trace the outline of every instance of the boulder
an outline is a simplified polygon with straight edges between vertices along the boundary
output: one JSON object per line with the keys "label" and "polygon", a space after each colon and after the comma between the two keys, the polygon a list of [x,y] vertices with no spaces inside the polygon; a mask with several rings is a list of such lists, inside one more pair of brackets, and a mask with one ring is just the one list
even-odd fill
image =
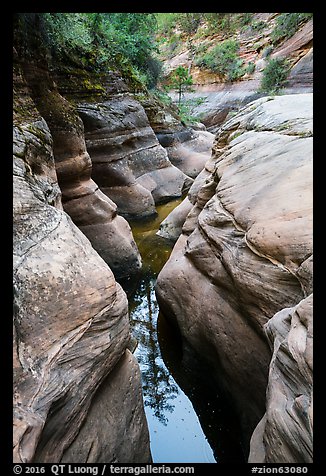
{"label": "boulder", "polygon": [[198,88],[195,92],[185,93],[185,99],[192,100],[203,97],[205,101],[201,102],[198,106],[194,107],[194,115],[200,115],[202,120],[208,131],[215,134],[218,128],[231,115],[236,113],[240,108],[264,95],[259,91],[260,79],[255,78],[232,83],[226,82],[215,84],[209,90]]}
{"label": "boulder", "polygon": [[[21,463],[60,462],[64,453],[77,436],[90,407],[98,406],[93,398],[102,381],[110,375],[113,385],[119,383],[120,387],[115,388],[115,393],[122,400],[130,388],[129,379],[133,373],[133,389],[138,397],[141,392],[139,373],[126,353],[130,340],[127,298],[110,269],[69,217],[62,209],[60,189],[57,182],[50,131],[44,119],[40,117],[29,123],[23,121],[14,127],[14,183],[13,194],[14,216],[13,269],[14,285],[13,357],[14,367],[14,462]],[[124,415],[117,415],[116,424],[138,421],[140,427],[132,432],[127,439],[131,460],[139,462],[150,461],[148,432],[141,398],[127,400],[129,405],[117,406],[114,399],[106,406],[111,411],[125,411]],[[122,443],[120,435],[110,439],[110,451],[116,454],[119,461]],[[93,462],[99,460],[102,449],[107,452],[107,442],[102,440],[97,445],[98,455],[93,457]],[[93,421],[94,429],[102,427],[103,417],[100,413]],[[135,438],[131,446],[130,438]]]}
{"label": "boulder", "polygon": [[183,142],[177,142],[167,148],[167,151],[169,158],[173,164],[193,179],[197,177],[204,167],[206,161],[210,158],[212,145],[215,135],[207,131],[193,130],[191,139]]}
{"label": "boulder", "polygon": [[188,214],[192,210],[193,206],[188,197],[186,197],[161,223],[157,235],[161,236],[174,242],[176,242],[180,235],[182,231],[182,227],[186,219]]}
{"label": "boulder", "polygon": [[212,370],[212,377],[216,378],[230,396],[241,419],[245,445],[248,450],[250,437],[265,411],[265,397],[271,353],[264,331],[265,324],[280,310],[294,306],[306,297],[311,287],[312,218],[312,94],[261,98],[245,107],[218,130],[212,156],[193,185],[195,189],[188,199],[194,206],[187,215],[181,234],[169,259],[158,277],[156,288],[157,297],[163,313],[178,324],[186,344],[185,349],[193,348],[203,356]]}
{"label": "boulder", "polygon": [[185,199],[163,220],[157,233],[157,234],[174,242],[178,239],[181,233],[189,234],[193,231],[198,215],[206,203],[212,196],[215,193],[216,183],[211,175],[213,159],[209,159],[205,164],[205,166],[194,181]]}

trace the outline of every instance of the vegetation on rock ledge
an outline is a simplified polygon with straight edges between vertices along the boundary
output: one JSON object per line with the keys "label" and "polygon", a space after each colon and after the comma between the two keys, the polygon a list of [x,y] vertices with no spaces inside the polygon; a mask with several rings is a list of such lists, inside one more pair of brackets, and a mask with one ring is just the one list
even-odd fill
{"label": "vegetation on rock ledge", "polygon": [[284,58],[274,58],[268,60],[263,72],[263,76],[261,82],[260,90],[264,92],[272,93],[276,92],[285,85],[290,69],[290,65],[288,61]]}
{"label": "vegetation on rock ledge", "polygon": [[155,42],[156,20],[155,15],[150,13],[24,13],[18,14],[19,27],[22,32],[27,28],[31,16],[37,16],[42,37],[51,57],[57,60],[74,64],[97,72],[106,70],[111,67],[116,67],[121,71],[131,68],[134,75],[149,87],[155,85],[160,71],[160,63],[154,56],[156,49]]}

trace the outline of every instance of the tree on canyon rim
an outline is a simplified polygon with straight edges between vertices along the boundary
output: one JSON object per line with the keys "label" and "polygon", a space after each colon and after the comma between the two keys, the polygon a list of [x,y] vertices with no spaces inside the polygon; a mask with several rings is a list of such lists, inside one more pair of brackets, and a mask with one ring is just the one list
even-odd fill
{"label": "tree on canyon rim", "polygon": [[191,89],[191,85],[193,84],[193,80],[192,76],[188,73],[187,69],[182,66],[178,66],[174,71],[172,74],[170,84],[171,89],[173,89],[177,90],[178,94],[178,102],[179,108],[181,103],[181,99],[184,94],[184,92]]}

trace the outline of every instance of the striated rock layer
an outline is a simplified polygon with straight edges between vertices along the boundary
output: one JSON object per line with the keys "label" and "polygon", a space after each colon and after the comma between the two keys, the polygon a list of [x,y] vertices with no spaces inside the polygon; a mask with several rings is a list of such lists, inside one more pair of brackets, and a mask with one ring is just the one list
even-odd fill
{"label": "striated rock layer", "polygon": [[[242,422],[245,444],[248,450],[250,436],[265,412],[267,383],[271,351],[263,328],[278,311],[295,306],[311,293],[312,217],[312,94],[266,97],[251,103],[221,127],[216,137],[211,158],[193,184],[188,203],[183,204],[179,227],[185,216],[182,232],[168,261],[158,277],[156,291],[160,306],[166,316],[177,322],[183,336],[186,354],[193,348],[206,358],[213,375],[231,396]],[[304,462],[304,449],[298,444],[297,450]],[[278,452],[272,449],[274,461],[282,459]],[[274,434],[282,431],[275,422]],[[268,437],[272,448],[275,440]],[[301,384],[305,386],[303,373]]]}
{"label": "striated rock layer", "polygon": [[[253,28],[246,28],[237,32],[236,39],[240,43],[239,58],[255,66],[253,74],[245,74],[241,80],[230,82],[209,70],[196,67],[190,60],[189,51],[181,54],[189,57],[185,64],[179,56],[166,61],[165,68],[169,65],[170,61],[174,63],[173,69],[181,63],[190,70],[197,88],[195,92],[185,93],[185,99],[192,100],[200,99],[198,105],[193,108],[193,115],[201,115],[201,120],[211,132],[217,132],[218,127],[231,115],[247,104],[265,95],[260,89],[263,72],[268,60],[272,58],[286,58],[291,66],[290,73],[282,90],[282,94],[312,93],[313,89],[313,20],[311,19],[299,25],[297,31],[289,38],[280,38],[276,44],[272,43],[271,36],[278,14],[272,13],[255,13],[252,27],[256,22],[263,26],[259,32]],[[175,103],[177,100],[177,92],[173,95]],[[218,40],[225,41],[225,37],[221,36]],[[216,43],[217,37],[212,43]],[[208,47],[213,44],[209,42]]]}
{"label": "striated rock layer", "polygon": [[[161,132],[169,137],[176,136],[194,140],[194,132],[182,125],[174,112],[169,110],[152,95],[145,91],[139,92],[139,86],[128,84],[128,77],[122,77],[113,71],[90,74],[86,69],[56,63],[54,76],[61,94],[75,105],[83,122],[87,148],[92,160],[92,177],[106,196],[113,200],[117,205],[118,213],[129,219],[141,218],[156,215],[155,204],[167,201],[180,196],[189,189],[192,179],[182,167],[177,168],[167,153],[166,144],[161,141]],[[211,148],[212,135],[206,132],[210,142],[206,147],[206,153]],[[197,167],[201,170],[204,158],[200,155]],[[203,150],[203,139],[200,146]]]}
{"label": "striated rock layer", "polygon": [[60,95],[46,69],[44,70],[34,65],[24,63],[23,67],[25,76],[32,89],[33,95],[38,108],[49,125],[53,139],[53,147],[58,180],[62,193],[62,200],[65,211],[70,215],[74,222],[89,239],[96,250],[109,265],[118,278],[126,277],[135,272],[141,267],[141,257],[134,241],[130,227],[126,220],[118,215],[116,204],[105,195],[91,178],[92,168],[92,163],[85,144],[83,123],[72,105]]}
{"label": "striated rock layer", "polygon": [[134,356],[127,350],[113,370],[103,383],[96,394],[89,411],[78,436],[69,448],[65,451],[61,461],[68,463],[135,463],[151,461],[148,438],[142,438],[142,435],[147,435],[147,424],[141,403],[143,400],[141,388],[139,384],[141,376],[138,364]]}
{"label": "striated rock layer", "polygon": [[200,123],[196,123],[191,126],[187,127],[178,119],[172,106],[168,107],[152,95],[144,99],[141,95],[139,99],[143,106],[148,117],[149,122],[157,137],[160,143],[166,150],[171,163],[191,178],[195,178],[203,168],[211,153],[211,149],[215,135],[205,130],[205,126]]}
{"label": "striated rock layer", "polygon": [[18,14],[15,18],[14,64],[15,72],[14,78],[15,102],[14,110],[19,121],[23,116],[28,123],[31,117],[33,107],[27,107],[32,98],[40,115],[44,118],[50,130],[53,142],[53,149],[57,176],[62,195],[62,202],[65,210],[71,217],[74,222],[89,239],[96,250],[109,265],[118,279],[137,272],[141,266],[141,259],[130,228],[125,219],[117,215],[117,207],[107,196],[100,191],[97,184],[91,179],[92,165],[85,143],[83,124],[73,103],[64,98],[59,92],[57,85],[53,79],[52,67],[49,66],[49,54],[46,49],[42,35],[42,22],[38,13]]}
{"label": "striated rock layer", "polygon": [[[43,118],[39,117],[28,123],[23,121],[14,128],[14,343],[14,462],[59,462],[73,441],[75,446],[81,438],[78,433],[88,412],[97,414],[93,419],[94,428],[102,428],[103,412],[108,410],[117,417],[111,419],[110,431],[113,435],[110,440],[110,452],[120,462],[146,462],[150,461],[149,438],[142,402],[139,373],[126,350],[130,340],[127,297],[111,271],[62,208],[53,157],[51,133]],[[106,408],[101,409],[96,392],[100,384],[108,375],[114,391],[105,386],[110,395]],[[91,461],[102,461],[102,452],[108,455],[106,435],[98,433],[96,453]],[[129,437],[123,437],[121,425],[128,424]],[[128,454],[120,450],[125,443]],[[87,454],[78,462],[87,462]],[[130,391],[135,392],[134,397],[129,395]]]}
{"label": "striated rock layer", "polygon": [[92,176],[103,192],[117,204],[119,213],[127,217],[143,217],[155,214],[155,203],[160,203],[179,196],[188,189],[192,181],[180,170],[171,164],[165,150],[159,143],[150,125],[146,114],[141,104],[130,95],[125,93],[113,95],[105,102],[93,104],[80,104],[78,110],[84,124],[86,142],[93,164]]}

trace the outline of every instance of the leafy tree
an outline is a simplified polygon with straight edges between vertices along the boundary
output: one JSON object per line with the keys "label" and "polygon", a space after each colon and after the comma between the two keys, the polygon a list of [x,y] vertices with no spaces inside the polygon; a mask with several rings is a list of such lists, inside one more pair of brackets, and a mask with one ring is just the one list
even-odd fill
{"label": "leafy tree", "polygon": [[175,28],[176,24],[176,18],[178,14],[176,13],[156,13],[157,29],[160,35],[171,35],[174,28]]}
{"label": "leafy tree", "polygon": [[190,125],[201,120],[201,118],[202,114],[196,114],[195,111],[196,107],[204,103],[206,99],[205,97],[197,97],[193,98],[190,98],[186,100],[183,100],[179,106],[179,115],[182,122],[186,125]]}
{"label": "leafy tree", "polygon": [[211,33],[216,32],[220,30],[224,31],[226,33],[233,29],[232,27],[234,27],[233,22],[233,14],[231,13],[204,13],[204,20],[206,21],[208,28]]}
{"label": "leafy tree", "polygon": [[177,90],[178,94],[178,104],[180,108],[181,99],[184,94],[185,91],[190,89],[190,88],[193,83],[193,79],[191,75],[189,74],[187,69],[182,66],[178,66],[174,71],[171,78],[170,87],[173,89]]}
{"label": "leafy tree", "polygon": [[178,24],[178,25],[182,30],[183,31],[188,34],[192,34],[196,32],[200,23],[203,14],[199,13],[180,13],[176,15],[176,20]]}

